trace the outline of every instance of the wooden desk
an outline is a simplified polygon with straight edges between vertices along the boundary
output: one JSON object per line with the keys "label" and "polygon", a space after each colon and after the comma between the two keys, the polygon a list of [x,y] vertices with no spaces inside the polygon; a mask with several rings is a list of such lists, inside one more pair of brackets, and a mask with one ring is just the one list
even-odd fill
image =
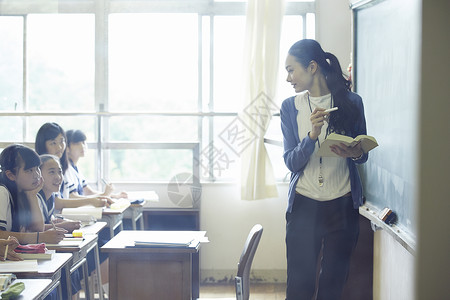
{"label": "wooden desk", "polygon": [[[14,300],[38,300],[43,299],[52,292],[55,287],[52,283],[52,279],[16,279],[13,283],[23,282],[25,284],[25,288],[19,296]],[[4,291],[5,292],[8,290]]]}
{"label": "wooden desk", "polygon": [[[173,208],[151,207],[145,206],[143,212],[144,216],[145,228],[147,230],[169,230],[176,231],[181,230],[196,231],[200,230],[200,210],[195,208]],[[193,298],[195,299],[199,297],[199,290],[200,272],[200,253],[193,254],[192,278],[194,287],[193,291]]]}
{"label": "wooden desk", "polygon": [[163,233],[166,237],[173,235],[191,235],[197,238],[201,232],[195,231],[122,231],[100,249],[109,254],[109,296],[111,300],[122,299],[157,299],[188,300],[192,299],[192,289],[198,289],[198,286],[193,286],[192,277],[192,255],[199,252],[200,244],[194,246],[183,248],[172,248],[168,247],[154,248],[145,247],[141,248],[133,247],[126,247],[133,245],[135,240],[142,240],[149,241],[157,234]]}
{"label": "wooden desk", "polygon": [[113,238],[115,235],[115,229],[119,227],[121,232],[122,229],[123,231],[123,214],[125,210],[130,206],[128,205],[129,206],[125,206],[118,209],[105,208],[103,211],[102,215],[102,219],[98,221],[106,222],[107,226],[110,230],[110,238]]}
{"label": "wooden desk", "polygon": [[[57,287],[60,299],[64,299],[62,293],[60,284],[61,274],[62,269],[66,269],[66,275],[70,268],[69,264],[72,258],[72,253],[55,253],[51,260],[38,260],[38,272],[14,272],[18,279],[50,279],[52,283],[51,290]],[[66,284],[70,285],[70,277],[66,276]]]}

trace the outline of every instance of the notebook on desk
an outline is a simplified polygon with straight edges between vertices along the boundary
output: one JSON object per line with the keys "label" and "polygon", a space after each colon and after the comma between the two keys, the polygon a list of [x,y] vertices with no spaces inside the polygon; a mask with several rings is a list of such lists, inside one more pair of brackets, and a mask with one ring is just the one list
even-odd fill
{"label": "notebook on desk", "polygon": [[134,244],[135,247],[145,247],[162,248],[166,247],[175,248],[180,248],[195,247],[199,244],[199,240],[190,238],[188,238],[184,240],[164,240],[142,241],[135,241]]}

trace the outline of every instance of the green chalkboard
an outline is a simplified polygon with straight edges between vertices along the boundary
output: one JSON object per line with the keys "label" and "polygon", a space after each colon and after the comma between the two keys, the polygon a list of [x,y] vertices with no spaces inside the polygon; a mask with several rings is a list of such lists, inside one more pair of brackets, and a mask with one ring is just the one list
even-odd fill
{"label": "green chalkboard", "polygon": [[354,90],[363,97],[368,133],[376,138],[380,146],[370,152],[368,162],[359,168],[363,179],[364,194],[368,203],[379,209],[388,207],[398,214],[398,226],[415,236],[416,232],[416,223],[415,210],[417,194],[418,144],[420,140],[418,134],[420,71],[421,13],[419,0],[387,0],[383,1],[358,1],[352,4],[354,20]]}

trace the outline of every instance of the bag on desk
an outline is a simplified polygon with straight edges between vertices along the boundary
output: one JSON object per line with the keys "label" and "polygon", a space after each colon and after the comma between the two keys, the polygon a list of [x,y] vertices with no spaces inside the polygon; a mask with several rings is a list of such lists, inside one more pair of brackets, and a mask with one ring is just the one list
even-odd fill
{"label": "bag on desk", "polygon": [[25,288],[25,284],[22,282],[20,282],[12,284],[7,291],[2,293],[1,296],[2,298],[0,299],[13,299],[20,295]]}

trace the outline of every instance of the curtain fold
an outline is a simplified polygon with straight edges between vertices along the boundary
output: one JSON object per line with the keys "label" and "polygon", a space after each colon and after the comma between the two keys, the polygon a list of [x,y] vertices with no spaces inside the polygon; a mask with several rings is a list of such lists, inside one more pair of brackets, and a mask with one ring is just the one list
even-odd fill
{"label": "curtain fold", "polygon": [[279,112],[279,108],[275,105],[276,85],[279,66],[279,48],[282,22],[284,13],[284,0],[248,0],[244,54],[244,108],[239,116],[248,127],[247,138],[253,141],[241,154],[241,198],[245,200],[254,200],[278,197],[274,172],[264,144],[264,137],[273,113]]}

